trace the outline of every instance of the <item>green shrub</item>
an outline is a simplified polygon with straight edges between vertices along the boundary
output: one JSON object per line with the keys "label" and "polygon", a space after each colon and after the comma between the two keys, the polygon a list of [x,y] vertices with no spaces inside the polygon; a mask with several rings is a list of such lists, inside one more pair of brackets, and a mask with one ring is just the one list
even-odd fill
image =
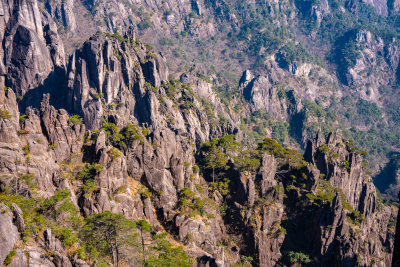
{"label": "green shrub", "polygon": [[182,246],[175,247],[170,243],[166,240],[161,240],[157,245],[152,248],[156,253],[149,256],[149,258],[146,262],[145,266],[150,267],[167,266],[171,266],[190,267],[193,263],[189,257],[185,252]]}
{"label": "green shrub", "polygon": [[94,177],[102,172],[104,168],[104,166],[100,164],[89,164],[82,170],[77,174],[78,178],[84,181],[91,179],[94,179]]}
{"label": "green shrub", "polygon": [[149,82],[145,82],[145,85],[144,86],[147,91],[150,91],[156,93],[158,92],[158,88],[154,86],[150,83]]}
{"label": "green shrub", "polygon": [[54,150],[57,146],[57,144],[49,144],[48,147],[49,152],[50,150]]}
{"label": "green shrub", "polygon": [[56,204],[66,200],[70,198],[71,194],[68,190],[58,190],[53,196],[46,200],[44,202],[42,206],[43,210],[48,210],[54,208]]}
{"label": "green shrub", "polygon": [[165,87],[166,93],[169,98],[173,100],[175,99],[175,95],[178,93],[178,89],[177,87],[179,86],[179,82],[175,80],[170,79],[168,84]]}
{"label": "green shrub", "polygon": [[21,123],[25,122],[28,118],[28,115],[24,114],[20,116],[19,117],[19,122]]}
{"label": "green shrub", "polygon": [[228,119],[222,115],[220,113],[219,116],[219,121],[221,125],[228,125],[229,121],[229,119]]}
{"label": "green shrub", "polygon": [[123,139],[124,138],[120,133],[117,127],[114,123],[104,123],[102,127],[106,134],[110,139],[112,143],[117,144],[124,144]]}
{"label": "green shrub", "polygon": [[195,216],[196,214],[201,215],[201,216],[206,215],[205,208],[205,204],[203,200],[198,197],[196,197],[196,194],[188,188],[184,187],[179,193],[179,205],[180,213],[183,215],[187,215],[191,217]]}
{"label": "green shrub", "polygon": [[120,34],[117,32],[113,34],[112,33],[111,37],[117,39],[121,42],[129,42],[129,39],[125,38]]}
{"label": "green shrub", "polygon": [[28,186],[28,187],[32,189],[36,188],[37,185],[34,181],[33,183],[34,178],[34,174],[33,173],[29,173],[23,174],[24,173],[19,173],[18,175],[20,180],[24,181]]}
{"label": "green shrub", "polygon": [[240,153],[238,157],[235,157],[235,165],[242,171],[246,171],[250,172],[251,171],[256,171],[260,165],[260,154],[258,150],[255,150],[250,149],[246,150],[243,150],[238,153]]}
{"label": "green shrub", "polygon": [[329,162],[332,162],[333,160],[338,158],[339,156],[334,150],[330,148],[325,144],[322,144],[318,149],[320,152],[326,155]]}
{"label": "green shrub", "polygon": [[229,186],[230,180],[226,178],[225,178],[222,180],[217,182],[211,183],[211,187],[217,190],[224,196],[228,195],[230,191],[229,190]]}
{"label": "green shrub", "polygon": [[196,190],[200,193],[204,193],[204,189],[202,185],[200,184],[195,184],[195,186]]}
{"label": "green shrub", "polygon": [[304,109],[310,113],[310,114],[319,118],[327,116],[326,115],[326,113],[319,105],[312,101],[306,100],[302,103],[304,104]]}
{"label": "green shrub", "polygon": [[[140,131],[139,127],[131,123],[128,123],[121,131],[121,133],[125,142],[129,144],[135,141],[138,141],[143,142],[143,137],[140,133]],[[142,132],[143,134],[143,129]]]}
{"label": "green shrub", "polygon": [[305,195],[311,200],[317,200],[322,202],[323,203],[331,202],[335,196],[337,191],[335,188],[333,188],[329,181],[324,180],[320,180],[317,186],[315,195],[310,193],[310,194]]}
{"label": "green shrub", "polygon": [[154,49],[154,47],[149,44],[145,44],[146,49],[150,51],[153,51]]}
{"label": "green shrub", "polygon": [[9,119],[13,116],[6,110],[0,110],[0,118],[3,119]]}
{"label": "green shrub", "polygon": [[289,261],[291,264],[298,263],[303,264],[307,264],[311,262],[309,255],[305,254],[306,253],[290,251],[288,255],[289,257]]}
{"label": "green shrub", "polygon": [[82,188],[84,192],[84,197],[87,198],[91,197],[96,188],[95,181],[94,179],[87,179],[82,186]]}
{"label": "green shrub", "polygon": [[149,130],[146,128],[142,128],[142,133],[144,137],[147,137],[148,133],[149,135]]}
{"label": "green shrub", "polygon": [[30,147],[28,144],[22,147],[23,152],[24,150],[24,155],[26,156],[30,154]]}
{"label": "green shrub", "polygon": [[70,247],[76,244],[79,240],[77,236],[73,230],[69,228],[65,227],[58,229],[55,232],[55,236],[60,239],[65,247]]}
{"label": "green shrub", "polygon": [[272,155],[273,155],[279,160],[280,160],[282,165],[287,164],[292,167],[296,169],[299,169],[307,165],[307,164],[304,160],[302,155],[297,151],[293,149],[285,148],[276,141],[273,139],[269,138],[265,138],[263,142],[259,144],[258,149],[261,153],[267,152]]}
{"label": "green shrub", "polygon": [[79,115],[76,114],[74,115],[69,118],[69,122],[73,125],[78,125],[83,124],[83,120],[82,119]]}
{"label": "green shrub", "polygon": [[142,198],[149,198],[153,195],[152,194],[151,192],[147,190],[147,188],[145,189],[140,193]]}
{"label": "green shrub", "polygon": [[100,92],[102,93],[96,93],[92,96],[97,100],[101,100],[100,99],[104,98],[104,93]]}
{"label": "green shrub", "polygon": [[195,165],[194,165],[192,167],[192,171],[195,173],[199,173],[199,169],[200,171],[199,166]]}
{"label": "green shrub", "polygon": [[35,236],[45,228],[46,223],[46,219],[38,212],[41,210],[41,206],[44,200],[39,197],[35,197],[27,199],[20,195],[7,195],[3,193],[0,193],[0,201],[6,205],[11,208],[13,203],[17,204],[23,211],[22,215],[25,223],[25,230],[22,234],[24,242],[31,236]]}
{"label": "green shrub", "polygon": [[112,193],[115,195],[119,194],[120,193],[125,191],[126,190],[126,186],[123,185],[119,187]]}
{"label": "green shrub", "polygon": [[347,220],[351,223],[358,226],[361,226],[361,223],[366,220],[365,219],[364,214],[363,214],[359,211],[355,210],[351,209],[353,210],[347,215]]}
{"label": "green shrub", "polygon": [[137,24],[138,29],[140,30],[144,30],[152,27],[153,25],[153,24],[149,16],[148,15],[143,17],[142,18],[141,22]]}
{"label": "green shrub", "polygon": [[279,230],[280,233],[284,235],[287,235],[287,231],[286,228],[282,227],[280,227]]}
{"label": "green shrub", "polygon": [[294,44],[296,43],[291,42],[287,42],[280,50],[280,51],[278,55],[278,61],[284,61],[284,65],[301,64],[308,61],[308,62],[312,60],[312,57],[305,47],[304,47],[302,43]]}
{"label": "green shrub", "polygon": [[106,152],[111,156],[111,157],[113,161],[116,161],[121,155],[121,151],[116,148],[112,147],[114,148],[112,148]]}
{"label": "green shrub", "polygon": [[168,236],[168,232],[164,232],[160,234],[156,234],[152,235],[152,239],[155,240],[163,239]]}
{"label": "green shrub", "polygon": [[6,265],[6,266],[12,263],[13,257],[16,255],[16,251],[15,250],[11,250],[9,254],[6,257],[4,261],[4,265]]}

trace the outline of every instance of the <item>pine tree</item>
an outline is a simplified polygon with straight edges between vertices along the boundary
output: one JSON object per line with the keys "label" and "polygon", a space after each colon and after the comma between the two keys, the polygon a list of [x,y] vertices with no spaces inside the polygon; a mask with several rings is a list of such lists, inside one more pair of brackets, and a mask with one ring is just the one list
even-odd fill
{"label": "pine tree", "polygon": [[147,263],[146,262],[145,244],[144,239],[144,232],[148,232],[152,230],[153,228],[153,226],[148,223],[145,219],[142,219],[135,222],[135,226],[140,232],[142,248],[143,256],[143,264]]}
{"label": "pine tree", "polygon": [[81,232],[81,235],[86,244],[86,251],[90,254],[97,254],[97,250],[100,254],[109,254],[113,260],[113,264],[118,267],[121,254],[120,247],[122,245],[130,239],[134,239],[135,235],[131,231],[136,228],[136,224],[126,218],[121,214],[115,214],[105,210],[105,212],[91,215],[85,219],[85,224]]}

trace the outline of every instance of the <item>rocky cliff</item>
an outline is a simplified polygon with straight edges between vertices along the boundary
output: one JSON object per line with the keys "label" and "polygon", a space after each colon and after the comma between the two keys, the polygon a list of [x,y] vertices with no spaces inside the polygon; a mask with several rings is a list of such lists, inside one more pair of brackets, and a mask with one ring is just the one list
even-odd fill
{"label": "rocky cliff", "polygon": [[237,198],[231,200],[238,209],[241,226],[246,231],[242,233],[246,246],[241,249],[256,256],[256,263],[261,266],[276,266],[297,263],[309,264],[311,260],[298,261],[294,260],[294,252],[305,253],[311,257],[313,266],[353,266],[358,264],[362,266],[389,266],[393,249],[395,209],[383,205],[377,198],[375,189],[369,177],[363,172],[361,157],[342,138],[340,134],[332,134],[326,138],[320,136],[314,141],[308,143],[305,158],[308,162],[301,165],[287,163],[280,153],[264,154],[261,159],[261,167],[255,172],[243,172],[238,181]]}

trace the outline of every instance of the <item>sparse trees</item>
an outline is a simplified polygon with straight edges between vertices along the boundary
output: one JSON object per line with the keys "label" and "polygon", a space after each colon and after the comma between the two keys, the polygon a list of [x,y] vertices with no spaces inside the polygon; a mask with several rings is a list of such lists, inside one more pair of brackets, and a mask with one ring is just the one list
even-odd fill
{"label": "sparse trees", "polygon": [[307,264],[311,262],[311,261],[308,255],[301,252],[298,252],[290,251],[288,257],[289,255],[289,260],[291,264],[297,263],[302,264]]}
{"label": "sparse trees", "polygon": [[222,152],[220,150],[216,145],[212,144],[209,148],[204,159],[204,164],[205,168],[212,169],[212,177],[214,183],[215,181],[215,169],[218,168],[225,168],[228,162],[226,155]]}
{"label": "sparse trees", "polygon": [[208,169],[212,169],[212,177],[214,183],[215,181],[215,169],[227,169],[228,158],[232,157],[231,153],[238,150],[240,144],[234,139],[234,135],[228,135],[220,138],[216,138],[210,141],[205,143],[202,148],[205,154],[203,161],[204,163],[204,167]]}
{"label": "sparse trees", "polygon": [[260,165],[260,152],[257,150],[248,149],[250,150],[247,150],[241,151],[238,157],[235,157],[235,164],[238,166],[240,170],[247,171],[256,171]]}
{"label": "sparse trees", "polygon": [[143,264],[147,263],[146,262],[145,244],[144,239],[144,232],[148,232],[152,230],[153,228],[153,226],[148,223],[145,219],[141,219],[135,222],[135,226],[140,232],[142,248],[143,256]]}
{"label": "sparse trees", "polygon": [[161,240],[157,245],[151,248],[156,252],[156,255],[151,255],[145,265],[147,267],[169,266],[170,267],[188,267],[192,266],[191,262],[188,256],[184,251],[182,246],[174,247],[173,248],[172,244],[165,240]]}
{"label": "sparse trees", "polygon": [[119,262],[121,254],[120,248],[123,243],[127,242],[132,238],[133,240],[136,236],[132,232],[136,225],[131,221],[127,219],[121,214],[116,214],[106,211],[105,212],[91,215],[85,219],[85,224],[81,232],[82,239],[86,242],[86,250],[89,254],[93,254],[93,252],[97,251],[102,254],[108,254],[112,259],[114,265],[119,266]]}

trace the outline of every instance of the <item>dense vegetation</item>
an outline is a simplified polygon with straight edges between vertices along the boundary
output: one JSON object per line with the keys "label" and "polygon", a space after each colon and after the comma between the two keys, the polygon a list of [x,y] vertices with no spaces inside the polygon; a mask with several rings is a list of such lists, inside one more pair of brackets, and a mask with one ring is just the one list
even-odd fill
{"label": "dense vegetation", "polygon": [[133,262],[138,265],[151,266],[191,266],[191,261],[181,247],[172,246],[167,233],[153,231],[153,227],[144,219],[133,221],[126,219],[124,215],[112,213],[108,211],[84,218],[70,200],[71,194],[68,190],[59,190],[49,200],[38,197],[29,198],[12,192],[4,187],[0,195],[0,201],[12,209],[12,203],[17,204],[22,210],[26,230],[22,233],[24,242],[30,242],[38,237],[41,232],[47,228],[52,230],[53,234],[60,240],[68,252],[68,256],[85,260],[90,264],[95,264],[99,266],[108,266],[109,261],[117,266],[121,260]]}

